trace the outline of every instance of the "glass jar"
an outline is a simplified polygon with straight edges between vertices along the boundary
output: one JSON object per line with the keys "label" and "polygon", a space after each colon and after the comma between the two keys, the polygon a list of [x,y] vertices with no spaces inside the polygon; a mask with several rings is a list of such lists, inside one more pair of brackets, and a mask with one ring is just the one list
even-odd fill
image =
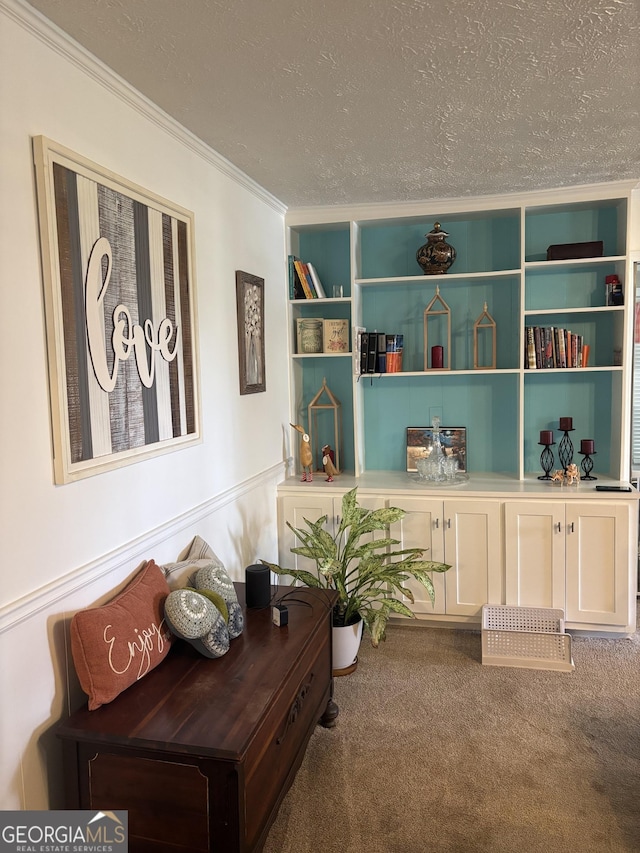
{"label": "glass jar", "polygon": [[302,321],[300,334],[301,352],[306,354],[319,353],[323,352],[323,321],[320,319],[307,318]]}

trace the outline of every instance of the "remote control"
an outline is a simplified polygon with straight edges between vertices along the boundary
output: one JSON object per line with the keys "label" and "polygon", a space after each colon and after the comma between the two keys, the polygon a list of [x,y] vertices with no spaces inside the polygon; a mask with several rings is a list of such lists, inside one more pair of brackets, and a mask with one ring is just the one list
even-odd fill
{"label": "remote control", "polygon": [[612,485],[596,485],[596,491],[613,492],[632,492],[632,487],[628,486]]}

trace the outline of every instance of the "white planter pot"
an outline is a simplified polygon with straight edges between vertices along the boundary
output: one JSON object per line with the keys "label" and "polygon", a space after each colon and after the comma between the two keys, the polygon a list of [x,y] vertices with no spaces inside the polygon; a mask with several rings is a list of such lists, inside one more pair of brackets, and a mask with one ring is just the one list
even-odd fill
{"label": "white planter pot", "polygon": [[333,626],[333,651],[332,666],[334,671],[347,668],[355,662],[362,637],[363,627],[363,621],[361,618],[357,623],[343,627]]}

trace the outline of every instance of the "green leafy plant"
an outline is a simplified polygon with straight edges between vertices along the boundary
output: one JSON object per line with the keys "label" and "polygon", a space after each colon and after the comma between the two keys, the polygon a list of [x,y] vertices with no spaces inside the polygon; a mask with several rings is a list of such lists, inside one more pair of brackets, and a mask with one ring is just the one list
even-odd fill
{"label": "green leafy plant", "polygon": [[[424,586],[433,604],[436,593],[429,573],[448,571],[450,564],[422,559],[426,549],[415,548],[392,550],[401,542],[388,536],[388,526],[407,515],[404,510],[395,507],[367,510],[358,504],[356,487],[343,496],[340,524],[334,537],[325,529],[326,515],[314,522],[304,519],[306,527],[299,529],[286,522],[302,545],[291,548],[291,552],[315,561],[316,572],[286,568],[262,560],[275,574],[288,576],[310,587],[333,589],[338,593],[338,601],[334,609],[334,625],[349,625],[363,618],[374,648],[385,638],[387,622],[392,612],[414,618],[413,612],[399,597],[414,601],[413,592],[403,584],[412,577]],[[383,530],[386,535],[375,539],[374,534]]]}

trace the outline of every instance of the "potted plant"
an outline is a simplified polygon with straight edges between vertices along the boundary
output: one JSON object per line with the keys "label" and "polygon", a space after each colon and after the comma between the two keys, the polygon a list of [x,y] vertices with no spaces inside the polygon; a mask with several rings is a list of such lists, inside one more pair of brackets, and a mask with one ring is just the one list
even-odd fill
{"label": "potted plant", "polygon": [[[401,542],[388,536],[388,526],[404,517],[407,512],[395,507],[367,510],[357,503],[357,487],[344,494],[339,525],[334,537],[325,529],[326,515],[313,522],[305,519],[306,528],[299,529],[287,524],[302,544],[292,548],[291,552],[315,561],[316,572],[286,568],[262,560],[275,574],[288,576],[308,586],[335,590],[339,596],[333,614],[333,628],[350,627],[356,644],[351,660],[336,661],[335,649],[340,647],[334,635],[334,670],[347,668],[355,659],[364,623],[375,648],[385,638],[387,622],[393,612],[414,618],[414,614],[401,598],[414,602],[413,592],[403,584],[411,577],[423,584],[433,604],[436,593],[429,573],[447,571],[451,565],[423,559],[425,548],[392,549]],[[387,532],[382,538],[373,538],[376,531]]]}

